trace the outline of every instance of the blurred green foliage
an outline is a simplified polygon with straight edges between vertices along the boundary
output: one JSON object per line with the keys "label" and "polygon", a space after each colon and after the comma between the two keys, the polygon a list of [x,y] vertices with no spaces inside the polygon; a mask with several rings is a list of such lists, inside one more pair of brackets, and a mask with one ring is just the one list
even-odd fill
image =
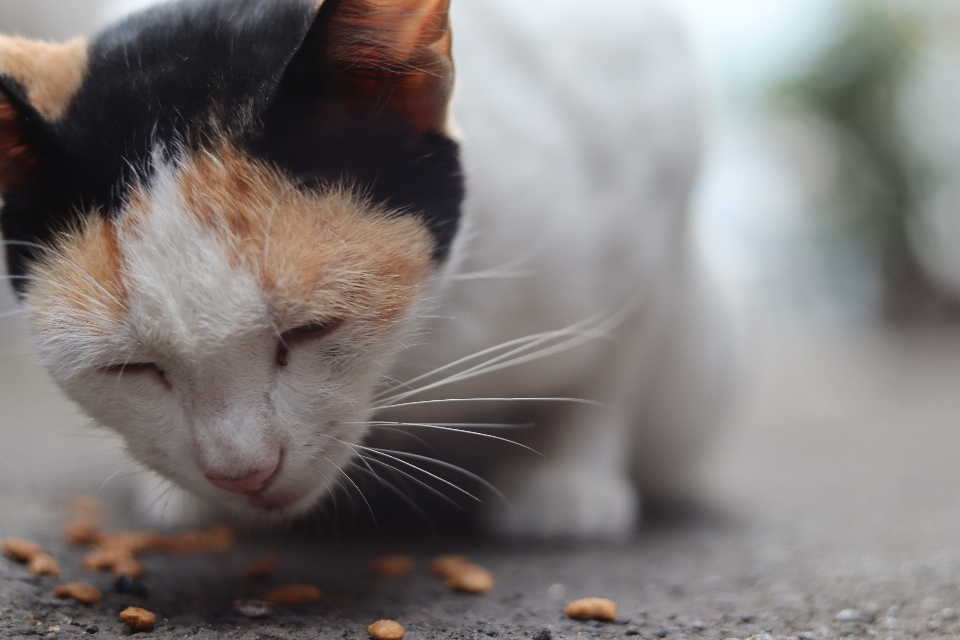
{"label": "blurred green foliage", "polygon": [[909,239],[910,220],[926,182],[924,167],[911,154],[898,114],[898,97],[913,66],[913,51],[903,34],[922,35],[922,24],[907,13],[893,13],[887,3],[855,3],[850,7],[847,27],[838,41],[814,61],[807,73],[777,88],[776,98],[806,107],[832,126],[839,158],[839,173],[834,184],[831,202],[825,204],[820,220],[830,232],[847,238],[876,256],[883,282],[883,312],[893,320],[908,320],[926,316],[943,316],[952,305],[927,277],[913,253]]}

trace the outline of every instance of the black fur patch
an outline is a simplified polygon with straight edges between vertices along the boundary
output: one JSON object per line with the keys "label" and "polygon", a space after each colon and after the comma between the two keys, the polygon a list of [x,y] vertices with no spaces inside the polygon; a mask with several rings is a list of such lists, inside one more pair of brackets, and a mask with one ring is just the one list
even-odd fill
{"label": "black fur patch", "polygon": [[[374,108],[362,113],[346,113],[324,79],[315,41],[323,38],[324,11],[334,11],[336,2],[325,3],[316,17],[314,0],[195,0],[159,6],[134,16],[101,34],[91,45],[88,72],[64,119],[52,126],[27,107],[20,112],[30,141],[38,150],[44,162],[35,184],[23,193],[6,197],[0,223],[7,241],[47,243],[79,216],[95,210],[108,217],[120,211],[130,181],[150,181],[152,155],[157,149],[198,148],[225,136],[252,155],[279,165],[307,187],[316,188],[344,179],[395,209],[423,216],[435,236],[435,260],[445,260],[457,228],[464,191],[456,143],[438,133],[419,133],[394,115]],[[29,245],[12,244],[6,249],[10,275],[23,277],[36,253]],[[22,292],[27,283],[15,279],[15,287]],[[9,83],[5,93],[16,91]]]}

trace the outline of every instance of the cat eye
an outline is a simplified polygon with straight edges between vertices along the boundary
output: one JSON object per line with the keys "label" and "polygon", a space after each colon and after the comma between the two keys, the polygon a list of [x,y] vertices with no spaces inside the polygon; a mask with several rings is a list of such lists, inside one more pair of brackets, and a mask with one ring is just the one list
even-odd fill
{"label": "cat eye", "polygon": [[326,322],[309,324],[293,328],[281,334],[277,349],[276,359],[277,365],[282,367],[288,365],[290,347],[300,342],[322,338],[328,335],[338,328],[344,321],[337,319]]}
{"label": "cat eye", "polygon": [[109,366],[102,370],[107,373],[113,373],[119,375],[125,375],[141,373],[152,373],[162,379],[165,384],[170,384],[166,379],[166,373],[154,363],[128,363]]}

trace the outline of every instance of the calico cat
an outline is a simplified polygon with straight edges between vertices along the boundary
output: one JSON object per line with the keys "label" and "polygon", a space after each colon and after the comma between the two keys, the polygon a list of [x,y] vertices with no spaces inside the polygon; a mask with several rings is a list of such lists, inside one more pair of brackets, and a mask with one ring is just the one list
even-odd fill
{"label": "calico cat", "polygon": [[[363,476],[389,483],[389,473],[446,491],[464,477],[480,478],[503,497],[483,496],[482,522],[489,531],[514,536],[623,537],[635,527],[641,489],[649,498],[678,498],[691,488],[695,460],[713,426],[730,375],[728,340],[691,242],[687,212],[701,152],[698,102],[689,59],[671,22],[648,0],[523,0],[401,0],[187,0],[148,7],[88,40],[60,44],[0,38],[0,190],[9,274],[30,319],[39,357],[63,390],[98,423],[121,434],[135,459],[217,507],[262,520],[285,519],[307,512],[338,486]],[[438,463],[404,446],[396,430],[411,430],[434,446]],[[534,425],[502,433],[498,425]],[[453,110],[455,50],[458,97]]]}

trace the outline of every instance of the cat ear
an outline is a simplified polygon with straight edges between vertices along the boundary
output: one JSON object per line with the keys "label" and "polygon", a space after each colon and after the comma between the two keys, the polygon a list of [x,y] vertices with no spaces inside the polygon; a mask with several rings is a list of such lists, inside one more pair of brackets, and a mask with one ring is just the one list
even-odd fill
{"label": "cat ear", "polygon": [[363,108],[388,108],[420,131],[442,131],[446,126],[448,109],[454,81],[449,13],[450,0],[326,0],[320,3],[313,36],[320,37],[316,51],[320,58],[320,65],[330,87],[338,95]]}
{"label": "cat ear", "polygon": [[87,44],[82,38],[61,45],[12,37],[0,36],[0,194],[17,193],[27,188],[41,168],[43,139],[50,123],[54,123],[64,116],[74,95],[81,85],[87,61]]}
{"label": "cat ear", "polygon": [[0,87],[0,195],[8,195],[22,192],[32,181],[39,169],[41,161],[33,146],[29,141],[26,124],[22,115],[19,101],[4,87]]}

